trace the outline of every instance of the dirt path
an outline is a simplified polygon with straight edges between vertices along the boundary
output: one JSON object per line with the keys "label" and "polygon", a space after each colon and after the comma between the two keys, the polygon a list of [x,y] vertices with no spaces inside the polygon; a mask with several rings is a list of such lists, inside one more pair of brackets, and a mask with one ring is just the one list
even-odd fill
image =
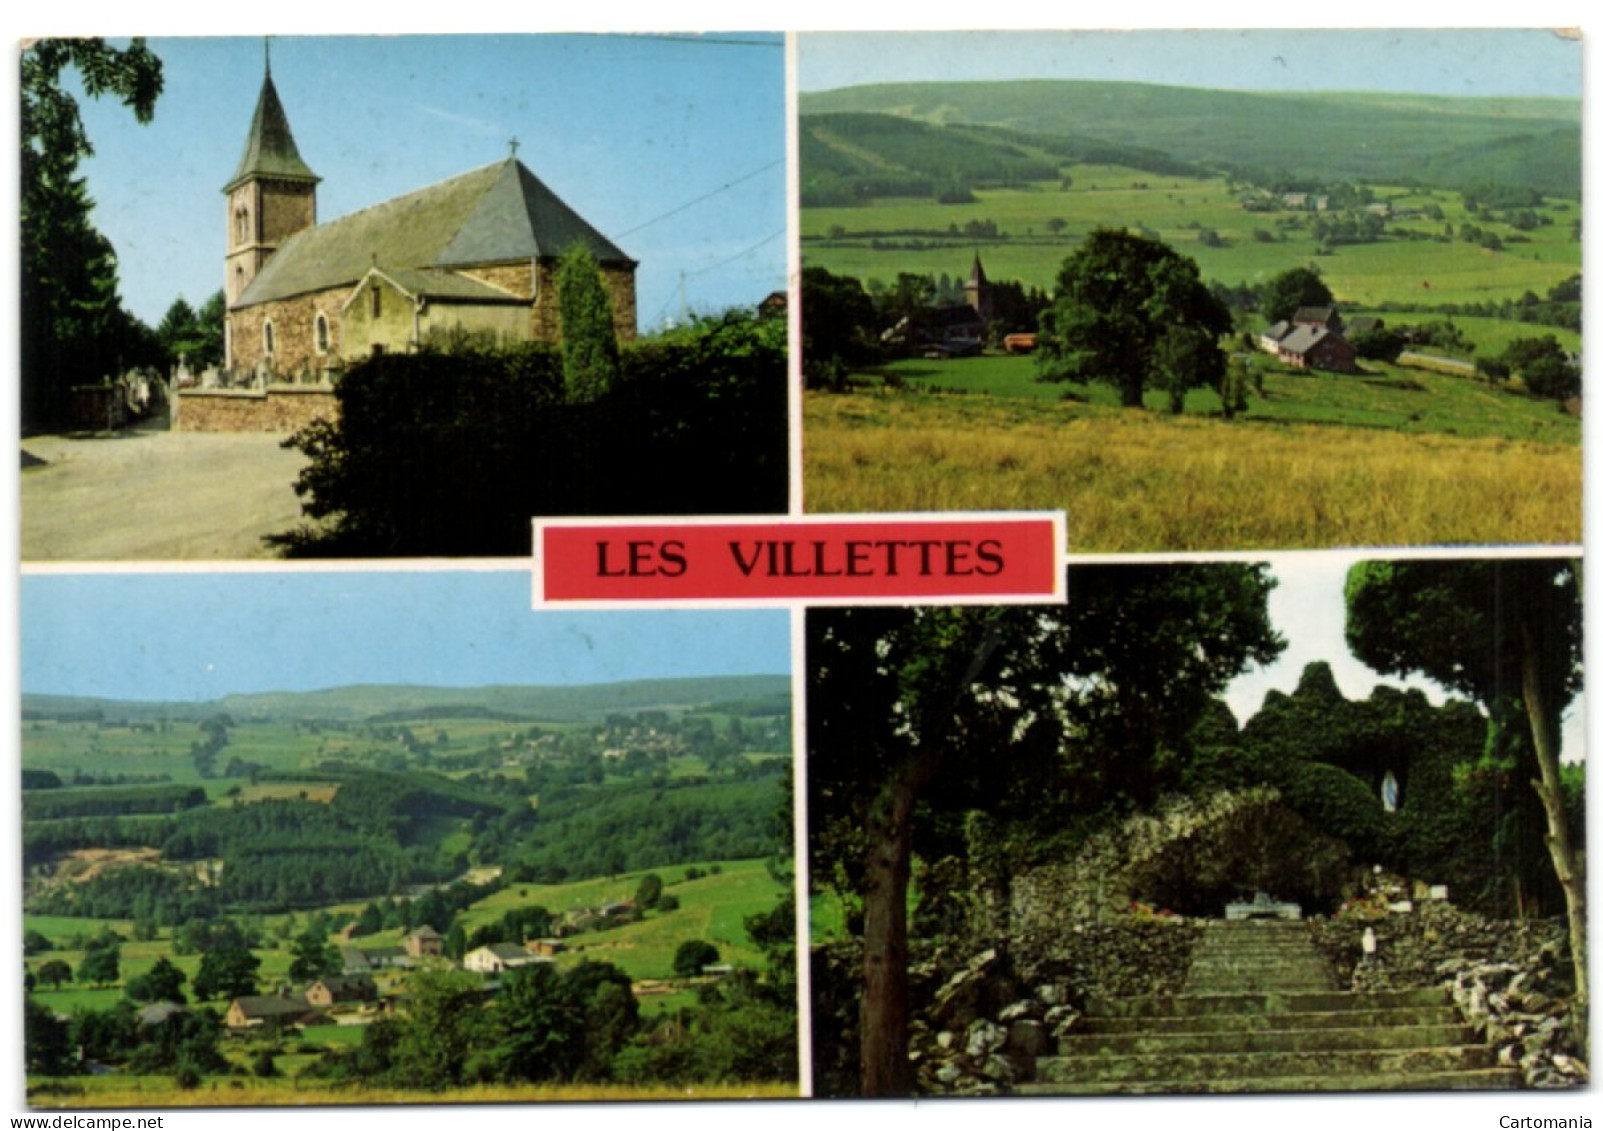
{"label": "dirt path", "polygon": [[37,436],[22,441],[20,553],[24,561],[217,560],[267,559],[278,556],[261,536],[293,528],[302,516],[292,485],[306,458],[298,451],[280,449],[281,435],[188,433],[138,429],[94,437]]}

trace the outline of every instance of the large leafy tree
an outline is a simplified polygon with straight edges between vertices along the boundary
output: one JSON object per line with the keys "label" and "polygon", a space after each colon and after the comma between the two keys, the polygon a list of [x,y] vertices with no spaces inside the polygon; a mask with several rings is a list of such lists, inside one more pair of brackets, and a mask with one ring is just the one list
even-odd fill
{"label": "large leafy tree", "polygon": [[339,974],[344,966],[338,949],[328,943],[325,936],[319,932],[309,930],[295,940],[291,948],[292,961],[288,971],[291,981],[310,981]]}
{"label": "large leafy tree", "polygon": [[[908,1055],[907,904],[916,805],[962,793],[973,808],[976,788],[1002,791],[1011,778],[1032,776],[1041,762],[1073,760],[1098,791],[1085,797],[1144,796],[1157,787],[1154,767],[1159,751],[1180,742],[1225,683],[1252,661],[1268,662],[1282,647],[1267,618],[1267,595],[1273,583],[1259,565],[1091,566],[1070,572],[1068,605],[1048,608],[862,609],[819,611],[808,615],[809,699],[809,776],[812,793],[814,874],[860,897],[863,913],[861,1088],[865,1095],[906,1095],[913,1085]],[[959,777],[973,788],[950,789]]]}
{"label": "large leafy tree", "polygon": [[835,275],[820,266],[804,267],[801,280],[802,339],[802,368],[808,388],[845,388],[845,367],[865,360],[874,354],[876,347],[873,341],[876,316],[874,304],[858,279],[843,275]]}
{"label": "large leafy tree", "polygon": [[467,1063],[475,1047],[480,1044],[487,1022],[482,1010],[478,979],[469,973],[450,969],[425,969],[414,972],[407,980],[408,1008],[394,1047],[394,1065],[399,1077],[415,1087],[437,1090],[462,1084]]}
{"label": "large leafy tree", "polygon": [[122,101],[142,124],[150,120],[162,86],[162,63],[138,38],[120,50],[99,39],[41,39],[24,50],[21,62],[21,355],[25,421],[50,420],[63,414],[70,385],[97,378],[126,353],[143,346],[135,321],[123,311],[117,292],[116,252],[90,222],[92,203],[78,169],[81,159],[94,153],[74,98],[64,87],[64,71],[75,70],[88,97],[111,95]]}
{"label": "large leafy tree", "polygon": [[1335,299],[1316,267],[1306,266],[1289,269],[1276,276],[1264,285],[1262,308],[1270,324],[1290,320],[1299,308],[1331,305]]}
{"label": "large leafy tree", "polygon": [[214,998],[233,998],[255,994],[257,986],[257,974],[261,962],[260,958],[241,946],[225,946],[205,952],[191,986],[198,1000],[205,1001]]}
{"label": "large leafy tree", "polygon": [[506,1080],[520,1081],[572,1080],[585,1056],[586,1011],[580,988],[549,965],[535,965],[512,972],[505,979],[495,1015],[496,1044],[494,1053],[499,1077]]}
{"label": "large leafy tree", "polygon": [[1346,584],[1347,640],[1355,655],[1375,670],[1389,674],[1420,673],[1449,688],[1472,696],[1488,710],[1496,735],[1523,760],[1546,815],[1551,862],[1566,902],[1578,1008],[1584,1033],[1587,996],[1584,885],[1568,824],[1560,772],[1560,718],[1582,686],[1581,576],[1579,563],[1560,559],[1499,559],[1483,560],[1361,562],[1350,570]]}
{"label": "large leafy tree", "polygon": [[1202,282],[1197,264],[1160,241],[1117,230],[1097,228],[1065,262],[1058,273],[1055,303],[1041,315],[1037,362],[1041,377],[1051,381],[1102,381],[1117,387],[1124,407],[1141,407],[1144,390],[1152,383],[1171,390],[1219,382],[1226,360],[1216,341],[1232,327],[1229,311]]}

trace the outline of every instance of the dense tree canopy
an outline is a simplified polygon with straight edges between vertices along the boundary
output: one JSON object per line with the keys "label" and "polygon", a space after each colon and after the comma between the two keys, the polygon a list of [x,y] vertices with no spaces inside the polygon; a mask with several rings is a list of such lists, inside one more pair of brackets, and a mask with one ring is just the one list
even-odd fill
{"label": "dense tree canopy", "polygon": [[1153,384],[1174,391],[1218,382],[1224,371],[1224,356],[1216,341],[1232,327],[1230,313],[1202,282],[1197,264],[1160,241],[1118,230],[1098,229],[1092,232],[1059,270],[1055,303],[1041,315],[1037,365],[1043,378],[1051,380],[1102,381],[1118,387],[1124,407],[1140,407],[1145,389]]}
{"label": "dense tree canopy", "polygon": [[162,65],[139,38],[119,50],[99,38],[39,39],[21,54],[21,351],[24,421],[58,420],[65,411],[68,388],[107,377],[120,360],[131,365],[150,343],[143,327],[123,310],[118,294],[115,250],[91,223],[92,202],[78,170],[80,159],[94,153],[75,100],[64,86],[64,71],[75,70],[88,96],[112,95],[129,107],[140,124],[151,120],[162,85]]}
{"label": "dense tree canopy", "polygon": [[835,275],[822,267],[810,266],[803,269],[801,283],[802,340],[802,365],[805,382],[811,388],[843,389],[845,385],[845,367],[866,360],[873,352],[872,331],[876,316],[873,302],[857,278]]}

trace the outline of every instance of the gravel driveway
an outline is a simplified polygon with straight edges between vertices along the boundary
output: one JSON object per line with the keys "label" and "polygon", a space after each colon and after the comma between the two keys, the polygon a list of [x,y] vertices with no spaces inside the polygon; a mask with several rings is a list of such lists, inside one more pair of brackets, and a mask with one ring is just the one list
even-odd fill
{"label": "gravel driveway", "polygon": [[282,435],[258,433],[177,433],[151,427],[92,437],[36,436],[22,441],[20,557],[25,561],[228,560],[268,559],[278,556],[261,536],[293,528],[302,516],[292,483],[307,460],[299,451],[281,449]]}

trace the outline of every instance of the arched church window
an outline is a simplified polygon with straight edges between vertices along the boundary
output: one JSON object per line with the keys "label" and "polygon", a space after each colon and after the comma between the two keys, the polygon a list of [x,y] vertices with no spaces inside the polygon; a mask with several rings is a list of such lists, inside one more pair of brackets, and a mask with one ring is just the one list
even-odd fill
{"label": "arched church window", "polygon": [[235,212],[235,233],[236,243],[243,243],[248,240],[249,228],[248,211],[243,207],[238,207]]}
{"label": "arched church window", "polygon": [[382,291],[375,280],[370,289],[371,299],[371,316],[376,319],[382,314]]}
{"label": "arched church window", "polygon": [[316,352],[320,354],[325,354],[329,351],[330,343],[330,333],[328,319],[324,313],[320,312],[316,316],[314,322],[314,340]]}
{"label": "arched church window", "polygon": [[275,341],[274,328],[271,320],[265,320],[263,324],[263,349],[265,355],[270,356],[274,353]]}

